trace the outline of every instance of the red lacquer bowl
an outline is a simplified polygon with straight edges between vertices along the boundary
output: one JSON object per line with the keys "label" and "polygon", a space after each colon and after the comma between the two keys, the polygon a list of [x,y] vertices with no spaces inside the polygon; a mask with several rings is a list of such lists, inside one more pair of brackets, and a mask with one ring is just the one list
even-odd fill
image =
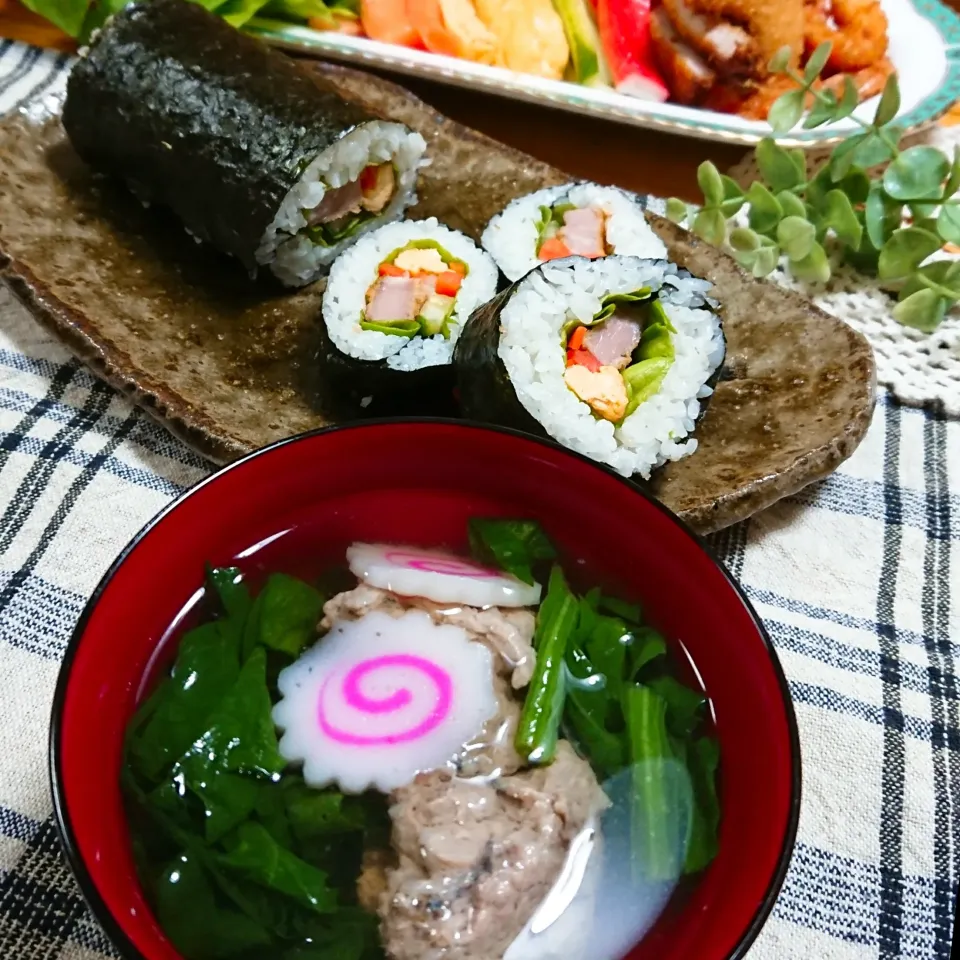
{"label": "red lacquer bowl", "polygon": [[525,516],[539,520],[568,557],[583,561],[592,578],[640,599],[651,622],[690,651],[713,703],[722,752],[721,797],[723,816],[719,856],[679,908],[666,913],[631,956],[631,960],[729,960],[743,956],[773,907],[793,849],[799,809],[800,759],[796,722],[782,670],[757,615],[724,569],[672,514],[625,480],[560,447],[518,434],[453,421],[382,421],[316,432],[276,444],[219,471],[169,506],[134,539],[108,572],[85,609],[67,651],[55,696],[51,729],[51,775],[56,815],[67,855],[89,905],[122,956],[135,960],[174,960],[178,957],[153,918],[135,874],[119,785],[122,735],[151,671],[172,658],[171,626],[200,594],[206,563],[295,572],[308,560],[342,559],[345,546],[354,539],[465,546],[466,521],[473,515]]}

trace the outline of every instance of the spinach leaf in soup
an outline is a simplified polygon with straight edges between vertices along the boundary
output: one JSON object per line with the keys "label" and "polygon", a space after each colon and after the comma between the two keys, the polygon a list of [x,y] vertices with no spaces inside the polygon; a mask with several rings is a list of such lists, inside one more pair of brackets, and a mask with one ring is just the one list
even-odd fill
{"label": "spinach leaf in soup", "polygon": [[251,600],[249,592],[243,581],[242,575],[238,568],[233,567],[223,568],[207,568],[207,587],[215,596],[223,613],[230,619],[238,621],[242,625],[245,621],[251,606]]}
{"label": "spinach leaf in soup", "polygon": [[211,715],[220,701],[236,684],[240,671],[237,637],[222,621],[216,621],[199,626],[184,636],[169,680],[163,683],[142,710],[150,710],[149,718],[141,725],[134,721],[135,734],[129,740],[128,758],[141,776],[152,781],[158,780],[166,767],[184,753],[195,740],[204,733]]}
{"label": "spinach leaf in soup", "polygon": [[191,960],[215,960],[232,957],[252,949],[269,947],[272,941],[269,931],[245,913],[224,906],[217,899],[214,887],[202,865],[199,854],[183,852],[162,871],[154,886],[154,903],[159,923],[178,951]]}
{"label": "spinach leaf in soup", "polygon": [[254,602],[246,624],[243,644],[246,655],[259,645],[286,655],[292,659],[297,657],[316,637],[317,624],[321,616],[324,598],[320,592],[302,580],[280,573],[271,575]]}
{"label": "spinach leaf in soup", "polygon": [[492,518],[471,518],[468,528],[471,552],[478,561],[494,565],[531,585],[535,582],[533,569],[539,562],[553,560],[556,556],[556,550],[537,522],[526,520],[508,520]]}
{"label": "spinach leaf in soup", "polygon": [[692,742],[687,751],[687,765],[692,779],[694,799],[693,818],[685,865],[685,873],[696,873],[706,868],[717,855],[719,843],[720,809],[717,787],[717,779],[720,756],[719,744],[715,737],[705,736]]}
{"label": "spinach leaf in soup", "polygon": [[218,864],[252,882],[290,898],[302,906],[322,914],[334,912],[338,906],[336,892],[328,887],[326,874],[280,845],[261,824],[249,820],[223,839],[224,852],[216,856]]}
{"label": "spinach leaf in soup", "polygon": [[276,731],[271,716],[272,707],[266,683],[266,654],[261,648],[250,655],[231,690],[223,698],[210,718],[208,727],[174,765],[170,781],[180,789],[187,789],[203,803],[205,810],[205,831],[208,842],[216,840],[249,816],[257,800],[256,778],[274,779],[283,772],[284,762],[279,753]]}
{"label": "spinach leaf in soup", "polygon": [[314,640],[325,597],[306,582],[275,573],[253,599],[236,568],[208,569],[206,610],[214,619],[185,634],[169,676],[162,680],[128,727],[121,784],[127,800],[138,867],[163,927],[186,960],[245,960],[267,956],[281,960],[383,960],[375,917],[355,907],[363,848],[368,841],[382,846],[390,832],[385,798],[346,797],[334,790],[308,788],[299,774],[286,771],[272,719],[274,673]]}

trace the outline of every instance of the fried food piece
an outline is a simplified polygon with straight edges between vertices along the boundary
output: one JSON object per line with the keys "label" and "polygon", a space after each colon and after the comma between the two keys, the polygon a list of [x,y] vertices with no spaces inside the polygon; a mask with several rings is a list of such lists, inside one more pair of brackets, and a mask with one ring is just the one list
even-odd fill
{"label": "fried food piece", "polygon": [[[746,119],[765,120],[774,101],[784,93],[796,88],[797,84],[788,77],[782,76],[775,76],[756,86],[736,105],[728,105],[727,109],[737,112]],[[892,63],[884,57],[869,66],[850,75],[857,89],[859,102],[863,102],[880,94],[893,70]],[[844,75],[838,74],[817,84],[817,89],[832,90],[838,98],[842,96],[844,84]],[[812,105],[813,97],[809,95],[806,106],[808,110]],[[718,104],[711,102],[710,106],[716,109],[722,109]]]}
{"label": "fried food piece", "polygon": [[869,67],[886,56],[888,44],[888,21],[877,0],[812,0],[804,6],[804,43],[808,53],[824,42],[831,42],[832,48],[827,63],[828,72],[853,73]]}
{"label": "fried food piece", "polygon": [[796,66],[804,47],[804,0],[662,0],[672,25],[683,40],[706,60],[710,67],[722,75],[749,76],[760,79],[766,76],[768,62],[778,50],[785,46],[793,51]]}
{"label": "fried food piece", "polygon": [[658,67],[671,93],[672,100],[685,105],[697,105],[704,102],[716,82],[716,75],[697,52],[681,40],[674,28],[664,8],[660,7],[653,11],[650,22],[651,43]]}

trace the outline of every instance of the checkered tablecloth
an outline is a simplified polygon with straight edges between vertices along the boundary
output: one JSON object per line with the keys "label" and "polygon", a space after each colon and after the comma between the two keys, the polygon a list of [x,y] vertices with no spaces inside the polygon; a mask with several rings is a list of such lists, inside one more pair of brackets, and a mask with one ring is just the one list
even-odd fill
{"label": "checkered tablecloth", "polygon": [[[932,409],[909,408],[882,394],[870,431],[860,449],[832,478],[715,537],[714,544],[746,589],[778,647],[796,705],[804,758],[804,794],[798,844],[783,892],[749,960],[948,960],[956,889],[960,868],[960,703],[956,667],[960,636],[960,602],[952,602],[951,587],[960,588],[960,425]],[[83,605],[115,555],[154,513],[212,469],[85,370],[39,328],[0,283],[0,960],[98,960],[113,953],[84,908],[59,852],[51,816],[46,760],[49,708],[62,653]],[[0,43],[0,113],[49,87],[68,65],[60,56]]]}

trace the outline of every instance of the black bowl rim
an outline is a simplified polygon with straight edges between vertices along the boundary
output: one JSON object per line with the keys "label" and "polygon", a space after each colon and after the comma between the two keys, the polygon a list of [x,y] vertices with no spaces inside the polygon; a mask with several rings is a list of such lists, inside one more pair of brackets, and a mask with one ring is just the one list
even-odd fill
{"label": "black bowl rim", "polygon": [[89,909],[124,960],[147,960],[122,928],[102,898],[81,855],[67,805],[61,767],[62,756],[61,743],[63,713],[73,661],[95,607],[120,567],[146,536],[183,502],[224,474],[274,450],[329,433],[375,427],[423,424],[452,426],[503,434],[547,447],[585,463],[625,484],[673,521],[684,534],[691,538],[717,567],[746,610],[762,640],[779,685],[787,721],[791,756],[791,796],[788,820],[777,864],[769,885],[750,922],[726,960],[742,960],[767,921],[778,898],[792,858],[798,830],[802,789],[801,751],[798,725],[788,682],[766,628],[739,583],[703,539],[679,517],[635,482],[605,466],[553,441],[510,428],[455,418],[406,417],[372,419],[328,426],[281,439],[225,465],[190,487],[158,512],[127,544],[104,574],[83,610],[62,659],[52,705],[48,748],[49,772],[55,822],[64,854]]}

